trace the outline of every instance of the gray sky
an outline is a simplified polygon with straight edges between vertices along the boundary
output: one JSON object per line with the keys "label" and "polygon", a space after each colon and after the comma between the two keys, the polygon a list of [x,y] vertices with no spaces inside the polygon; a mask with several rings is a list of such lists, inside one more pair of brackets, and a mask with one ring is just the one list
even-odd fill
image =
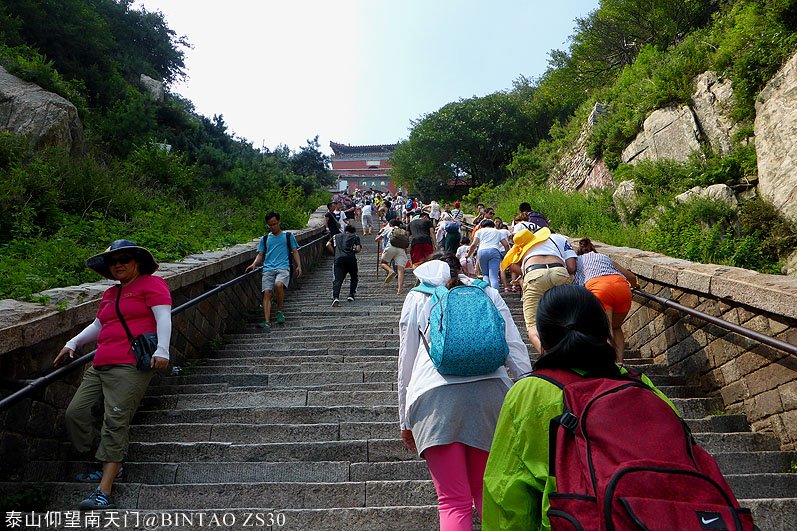
{"label": "gray sky", "polygon": [[352,144],[386,144],[407,138],[412,121],[450,102],[511,88],[512,81],[522,75],[533,79],[545,71],[550,49],[565,49],[576,19],[597,8],[600,0],[400,0],[138,0],[134,5],[165,14],[168,25],[180,35],[186,35],[194,48],[185,52],[188,81],[172,88],[192,101],[202,115],[222,114],[231,132],[252,142],[256,147],[286,144],[295,150],[317,134],[325,153],[330,141]]}

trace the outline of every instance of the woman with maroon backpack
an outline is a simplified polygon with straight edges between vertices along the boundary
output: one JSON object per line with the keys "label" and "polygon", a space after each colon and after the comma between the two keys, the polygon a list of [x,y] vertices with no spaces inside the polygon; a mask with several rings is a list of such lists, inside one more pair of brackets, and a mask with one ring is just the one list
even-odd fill
{"label": "woman with maroon backpack", "polygon": [[699,531],[705,529],[751,531],[753,527],[751,512],[740,507],[714,459],[697,444],[671,402],[644,376],[635,375],[616,365],[608,320],[598,299],[582,286],[560,285],[546,291],[539,303],[536,322],[543,353],[534,366],[534,371],[513,386],[505,398],[495,432],[484,477],[482,530],[524,529],[609,530],[646,529]]}

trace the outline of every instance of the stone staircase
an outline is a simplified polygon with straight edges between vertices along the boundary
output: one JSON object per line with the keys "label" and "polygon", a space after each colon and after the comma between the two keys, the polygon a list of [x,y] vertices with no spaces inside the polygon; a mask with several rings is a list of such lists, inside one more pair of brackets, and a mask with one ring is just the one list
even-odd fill
{"label": "stone staircase", "polygon": [[[245,333],[233,334],[203,365],[187,368],[181,376],[165,377],[152,387],[133,423],[128,463],[128,480],[114,486],[119,508],[158,513],[214,514],[228,518],[226,528],[244,528],[274,518],[273,529],[438,529],[436,497],[425,463],[402,447],[398,435],[396,382],[397,324],[403,297],[395,295],[395,280],[389,289],[375,273],[375,244],[364,237],[365,250],[360,256],[361,283],[357,300],[331,308],[331,257],[326,258],[289,294],[285,310],[288,322],[266,334],[251,323]],[[797,454],[781,452],[774,436],[750,432],[744,416],[723,414],[720,398],[703,398],[680,377],[667,375],[666,369],[632,356],[627,363],[646,372],[680,409],[701,444],[715,456],[743,505],[752,508],[761,530],[797,529],[797,474],[787,472],[797,459]],[[91,488],[70,480],[85,469],[85,462],[54,461],[31,464],[25,480],[44,484],[50,492],[49,510],[72,510]],[[523,331],[519,293],[505,296],[517,321]],[[0,485],[0,494],[19,488],[19,484]],[[156,529],[158,525],[130,524],[129,528]]]}

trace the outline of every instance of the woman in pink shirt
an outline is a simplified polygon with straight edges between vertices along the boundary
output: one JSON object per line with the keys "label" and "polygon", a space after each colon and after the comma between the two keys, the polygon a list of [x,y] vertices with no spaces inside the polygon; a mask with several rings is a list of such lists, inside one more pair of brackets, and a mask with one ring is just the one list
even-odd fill
{"label": "woman in pink shirt", "polygon": [[[152,275],[159,267],[150,251],[127,240],[116,240],[106,251],[87,260],[87,266],[106,278],[120,282],[103,293],[95,320],[67,343],[54,360],[55,366],[73,358],[78,347],[97,341],[97,347],[92,366],[85,371],[84,378],[66,412],[66,426],[68,434],[76,450],[81,453],[88,453],[98,437],[100,442],[95,454],[96,459],[103,463],[101,470],[77,476],[79,481],[100,483],[98,487],[78,505],[81,510],[111,509],[115,507],[111,494],[114,481],[124,475],[122,464],[126,456],[129,440],[129,426],[153,374],[153,369],[167,368],[169,361],[169,343],[171,332],[171,295],[163,279]],[[157,334],[157,347],[148,366],[140,371],[129,339],[152,333]],[[95,418],[91,410],[101,396],[105,413],[101,419]],[[102,426],[98,433],[98,426],[100,419]]]}

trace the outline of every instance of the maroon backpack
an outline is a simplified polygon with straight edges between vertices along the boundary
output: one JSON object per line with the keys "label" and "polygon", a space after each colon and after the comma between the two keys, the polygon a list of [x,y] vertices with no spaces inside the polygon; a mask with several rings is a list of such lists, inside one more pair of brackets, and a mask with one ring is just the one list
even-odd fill
{"label": "maroon backpack", "polygon": [[618,379],[585,377],[564,369],[542,369],[531,374],[563,388],[564,398],[563,414],[551,420],[549,453],[550,475],[556,478],[556,492],[550,495],[549,519],[553,530],[617,530],[684,531],[723,530],[752,531],[754,527],[750,510],[741,508],[713,458],[695,442],[685,422],[635,374],[630,373]]}

